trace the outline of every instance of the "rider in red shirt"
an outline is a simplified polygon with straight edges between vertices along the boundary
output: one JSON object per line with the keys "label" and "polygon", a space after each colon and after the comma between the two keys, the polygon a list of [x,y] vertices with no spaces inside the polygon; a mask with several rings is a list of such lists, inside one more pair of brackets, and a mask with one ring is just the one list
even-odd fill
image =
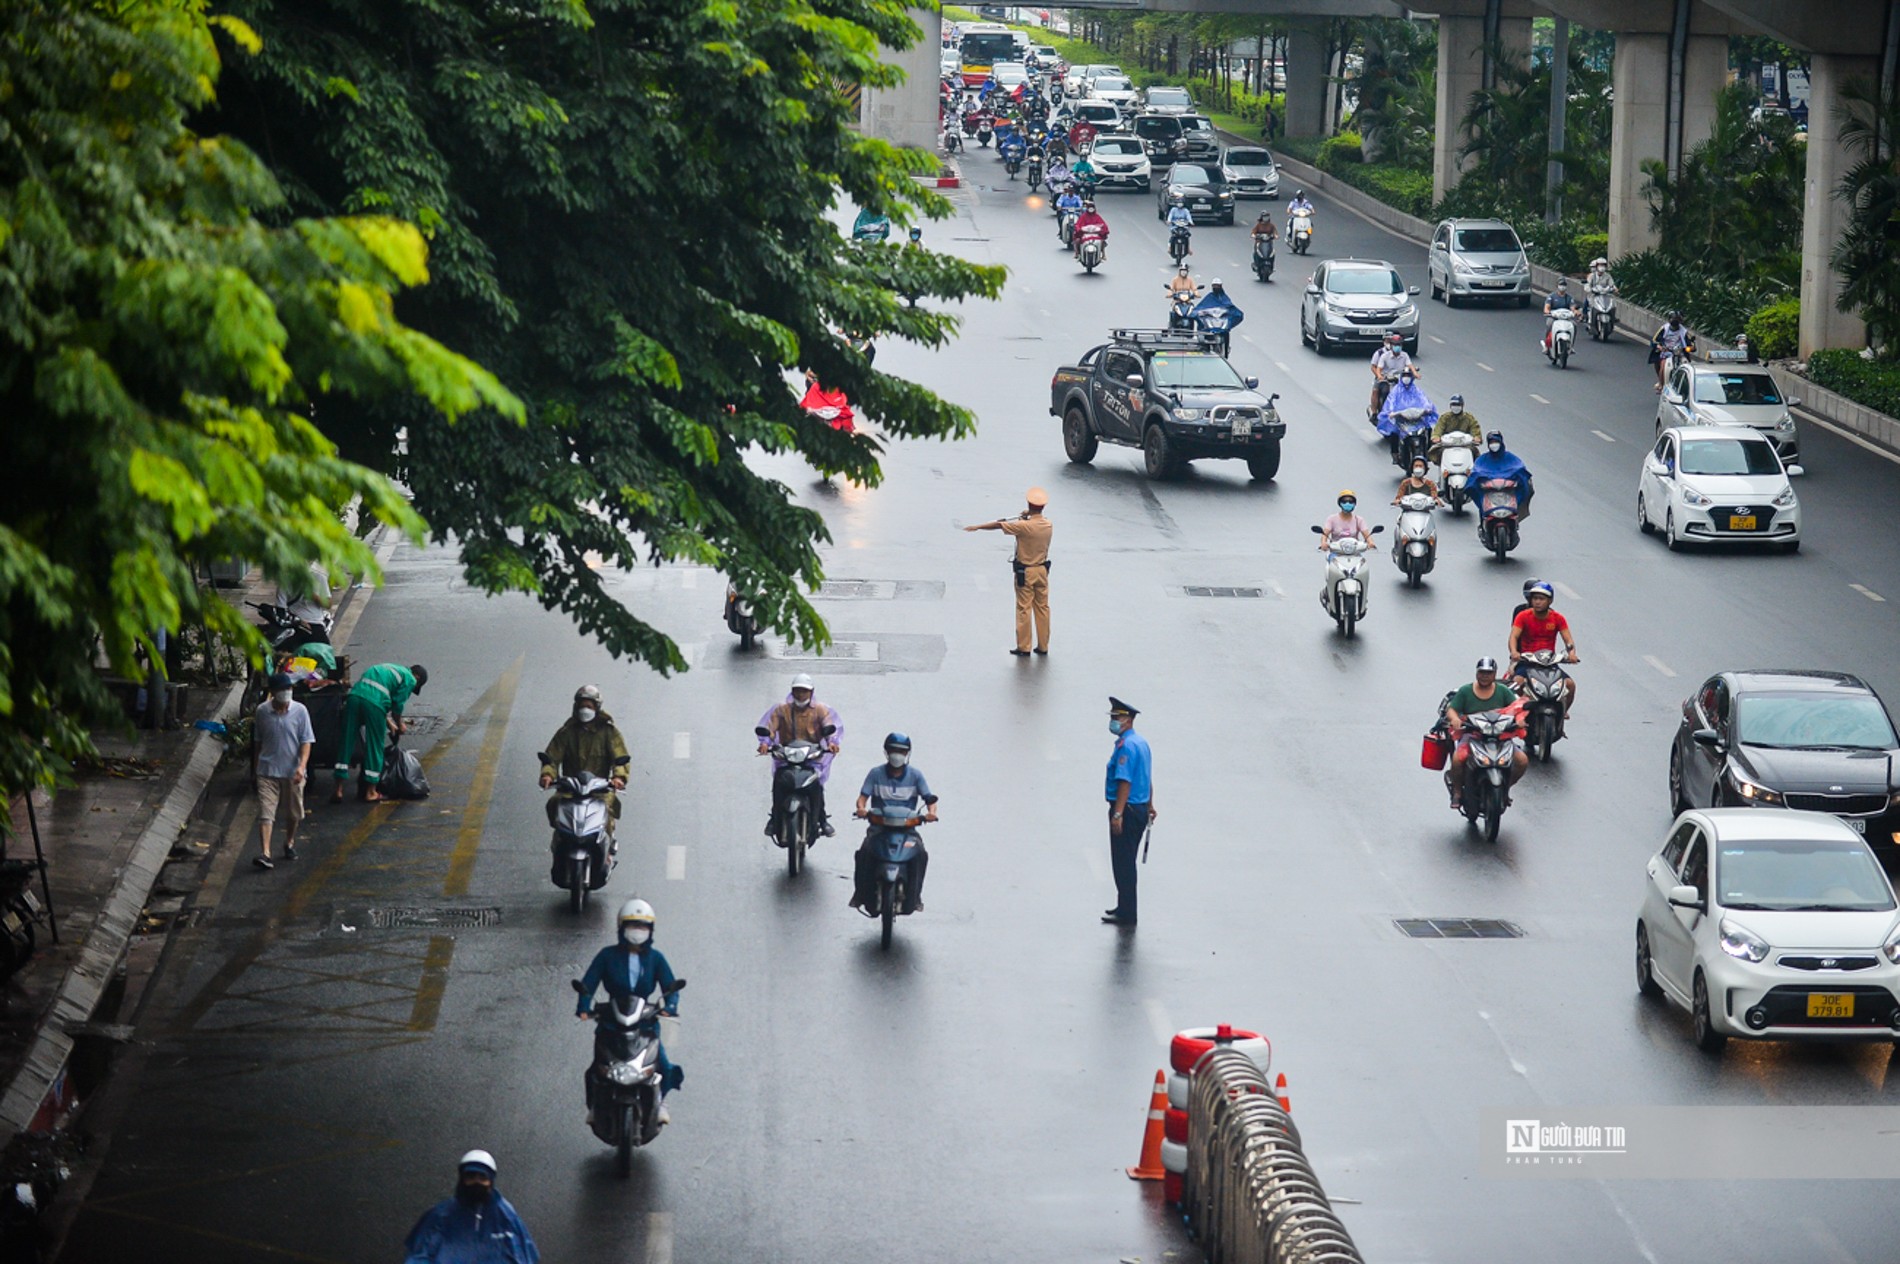
{"label": "rider in red shirt", "polygon": [[[1529,606],[1514,616],[1509,641],[1509,654],[1513,669],[1513,680],[1522,685],[1522,675],[1516,668],[1524,654],[1555,649],[1560,636],[1567,650],[1566,663],[1579,663],[1573,636],[1566,618],[1552,608],[1554,593],[1551,584],[1539,582],[1527,586],[1526,595]],[[1575,681],[1565,674],[1565,714],[1569,713],[1576,691]]]}
{"label": "rider in red shirt", "polygon": [[1093,200],[1089,199],[1084,202],[1083,209],[1075,223],[1072,236],[1073,247],[1077,249],[1083,241],[1092,238],[1099,238],[1103,244],[1103,257],[1106,257],[1106,241],[1109,235],[1109,229],[1105,220],[1097,211]]}

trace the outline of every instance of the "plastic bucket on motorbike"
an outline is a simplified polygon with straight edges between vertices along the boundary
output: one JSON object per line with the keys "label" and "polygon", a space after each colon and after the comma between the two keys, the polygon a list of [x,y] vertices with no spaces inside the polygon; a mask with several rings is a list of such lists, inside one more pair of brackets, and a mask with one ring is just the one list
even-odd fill
{"label": "plastic bucket on motorbike", "polygon": [[1426,769],[1436,771],[1443,771],[1449,762],[1450,744],[1437,732],[1429,732],[1422,738],[1421,759],[1421,766]]}

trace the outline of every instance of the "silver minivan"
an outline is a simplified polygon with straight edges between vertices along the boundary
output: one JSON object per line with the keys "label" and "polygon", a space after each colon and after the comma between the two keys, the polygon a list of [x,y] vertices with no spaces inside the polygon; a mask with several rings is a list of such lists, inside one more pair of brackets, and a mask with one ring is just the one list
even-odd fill
{"label": "silver minivan", "polygon": [[1519,307],[1529,307],[1533,295],[1530,265],[1520,240],[1508,222],[1494,219],[1446,219],[1436,227],[1428,253],[1428,274],[1431,298],[1443,297],[1448,307],[1460,300],[1482,298],[1515,299]]}

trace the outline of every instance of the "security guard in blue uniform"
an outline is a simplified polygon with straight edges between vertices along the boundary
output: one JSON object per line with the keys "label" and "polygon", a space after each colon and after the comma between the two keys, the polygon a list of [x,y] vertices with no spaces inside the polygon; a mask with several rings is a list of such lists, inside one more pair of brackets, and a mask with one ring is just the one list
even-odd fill
{"label": "security guard in blue uniform", "polygon": [[1138,710],[1112,695],[1109,699],[1109,728],[1117,737],[1107,768],[1104,796],[1109,804],[1111,864],[1117,891],[1117,906],[1104,912],[1104,923],[1134,927],[1137,920],[1137,852],[1155,813],[1152,794],[1152,757],[1147,741],[1133,730]]}

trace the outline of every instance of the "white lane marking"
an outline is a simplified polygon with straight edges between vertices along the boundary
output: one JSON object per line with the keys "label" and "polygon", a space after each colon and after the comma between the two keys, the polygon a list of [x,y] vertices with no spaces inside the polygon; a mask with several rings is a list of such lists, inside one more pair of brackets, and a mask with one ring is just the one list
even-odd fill
{"label": "white lane marking", "polygon": [[699,664],[706,648],[706,643],[702,642],[680,644],[679,648],[682,656],[686,661],[689,667],[695,667]]}
{"label": "white lane marking", "polygon": [[1047,309],[1038,309],[1041,315],[1046,318],[1053,318],[1052,313]]}
{"label": "white lane marking", "polygon": [[1618,442],[1614,437],[1598,429],[1593,429],[1591,433],[1606,442],[1611,443]]}
{"label": "white lane marking", "polygon": [[674,733],[673,740],[673,758],[682,760],[691,758],[691,733],[682,731]]}
{"label": "white lane marking", "polygon": [[1256,345],[1250,335],[1240,335],[1243,341]]}
{"label": "white lane marking", "polygon": [[683,589],[691,590],[697,587],[698,573],[696,569],[687,568],[680,571],[681,578],[680,582]]}
{"label": "white lane marking", "polygon": [[685,876],[686,858],[686,845],[668,845],[666,863],[666,876],[668,880],[683,880]]}
{"label": "white lane marking", "polygon": [[1643,660],[1666,678],[1675,678],[1678,674],[1653,655],[1644,655]]}
{"label": "white lane marking", "polygon": [[1870,600],[1879,603],[1883,603],[1887,600],[1879,594],[1858,583],[1853,583],[1848,586]]}
{"label": "white lane marking", "polygon": [[1546,405],[1550,404],[1550,400],[1534,392],[1530,394],[1530,398]]}
{"label": "white lane marking", "polygon": [[1560,581],[1552,581],[1554,588],[1569,600],[1580,600],[1580,594],[1570,586]]}
{"label": "white lane marking", "polygon": [[1324,395],[1315,392],[1312,397],[1323,405],[1329,406],[1332,402],[1330,398]]}
{"label": "white lane marking", "polygon": [[644,1264],[673,1264],[673,1223],[672,1214],[668,1212],[649,1212],[647,1219],[647,1225],[644,1256]]}
{"label": "white lane marking", "polygon": [[1435,335],[1426,335],[1433,342],[1440,345],[1445,345],[1445,340]]}
{"label": "white lane marking", "polygon": [[1087,865],[1094,879],[1099,883],[1111,883],[1112,879],[1109,864],[1098,846],[1083,847]]}
{"label": "white lane marking", "polygon": [[1292,371],[1289,365],[1276,359],[1274,362],[1276,366],[1281,372],[1290,374]]}
{"label": "white lane marking", "polygon": [[1495,372],[1495,370],[1490,366],[1481,362],[1474,362],[1479,369],[1488,372]]}
{"label": "white lane marking", "polygon": [[1147,998],[1143,1003],[1151,1029],[1159,1043],[1166,1045],[1170,1044],[1177,1029],[1172,1024],[1161,1000],[1157,998]]}
{"label": "white lane marking", "polygon": [[1269,581],[1267,586],[1277,599],[1285,600],[1286,594],[1279,582]]}
{"label": "white lane marking", "polygon": [[1032,292],[1029,286],[1019,286],[1019,291],[1022,293],[1027,294]]}

